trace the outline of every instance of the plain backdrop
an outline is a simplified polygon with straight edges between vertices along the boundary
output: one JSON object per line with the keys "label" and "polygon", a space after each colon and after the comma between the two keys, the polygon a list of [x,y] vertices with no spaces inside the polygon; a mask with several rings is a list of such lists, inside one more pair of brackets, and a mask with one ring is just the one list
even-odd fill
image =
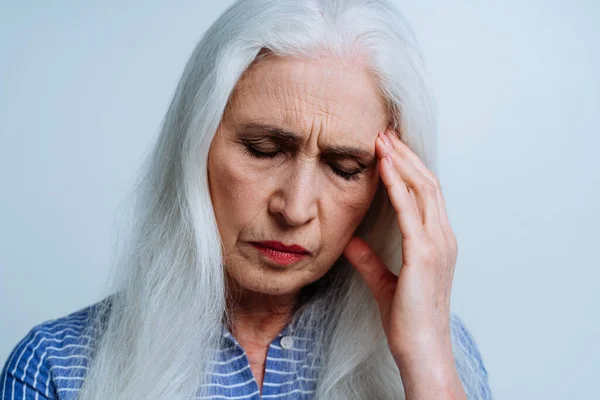
{"label": "plain backdrop", "polygon": [[[596,382],[600,369],[600,277],[599,236],[600,216],[600,143],[597,116],[600,109],[600,38],[597,22],[600,18],[600,3],[594,1],[444,1],[423,0],[397,2],[417,33],[433,80],[440,124],[439,164],[446,205],[459,245],[452,304],[478,341],[496,399],[596,399]],[[37,323],[69,313],[102,299],[111,260],[110,246],[116,212],[132,185],[142,158],[152,144],[184,65],[200,35],[232,1],[44,2],[0,2],[0,361],[3,365],[12,347]]]}

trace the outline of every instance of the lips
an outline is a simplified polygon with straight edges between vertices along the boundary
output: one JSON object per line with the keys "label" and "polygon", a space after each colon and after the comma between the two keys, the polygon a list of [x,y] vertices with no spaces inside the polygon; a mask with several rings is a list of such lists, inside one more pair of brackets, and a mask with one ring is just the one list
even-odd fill
{"label": "lips", "polygon": [[301,260],[311,253],[299,245],[286,246],[280,242],[270,241],[266,241],[264,242],[250,242],[254,247],[273,261],[281,265],[288,265]]}
{"label": "lips", "polygon": [[310,254],[310,252],[301,246],[295,244],[288,246],[280,242],[276,241],[264,241],[260,242],[252,242],[260,246],[265,247],[284,252],[299,254]]}

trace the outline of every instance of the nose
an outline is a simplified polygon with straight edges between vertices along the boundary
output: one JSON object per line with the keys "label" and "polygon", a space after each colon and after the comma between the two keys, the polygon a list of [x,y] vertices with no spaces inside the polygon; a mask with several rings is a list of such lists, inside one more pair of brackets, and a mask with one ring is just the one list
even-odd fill
{"label": "nose", "polygon": [[318,185],[316,166],[311,163],[299,161],[288,174],[284,174],[278,184],[277,188],[269,199],[269,211],[284,223],[291,226],[300,226],[309,222],[317,217],[320,192]]}

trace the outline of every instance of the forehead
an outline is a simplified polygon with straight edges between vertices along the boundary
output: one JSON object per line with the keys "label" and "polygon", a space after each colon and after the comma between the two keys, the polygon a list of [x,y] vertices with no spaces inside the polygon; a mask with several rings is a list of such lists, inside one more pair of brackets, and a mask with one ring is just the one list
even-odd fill
{"label": "forehead", "polygon": [[317,134],[321,136],[349,137],[363,142],[369,138],[374,140],[378,132],[386,128],[388,124],[388,117],[386,103],[377,88],[375,78],[358,62],[344,62],[328,58],[314,60],[285,57],[272,57],[251,66],[236,87],[228,111],[234,114],[236,123],[264,123],[273,124],[301,135]]}

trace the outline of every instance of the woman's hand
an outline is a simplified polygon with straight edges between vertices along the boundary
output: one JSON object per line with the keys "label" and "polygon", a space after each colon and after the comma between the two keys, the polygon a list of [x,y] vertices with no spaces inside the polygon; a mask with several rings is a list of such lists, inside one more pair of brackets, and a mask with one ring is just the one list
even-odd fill
{"label": "woman's hand", "polygon": [[379,160],[380,174],[389,194],[403,239],[402,244],[403,263],[398,276],[391,273],[366,242],[358,237],[352,237],[344,251],[344,255],[360,273],[373,293],[379,307],[384,331],[391,351],[400,370],[407,398],[466,398],[453,360],[450,332],[450,296],[457,254],[457,242],[449,223],[441,190],[438,180],[425,166],[422,162],[398,137],[394,131],[388,130],[377,138],[376,153]]}

